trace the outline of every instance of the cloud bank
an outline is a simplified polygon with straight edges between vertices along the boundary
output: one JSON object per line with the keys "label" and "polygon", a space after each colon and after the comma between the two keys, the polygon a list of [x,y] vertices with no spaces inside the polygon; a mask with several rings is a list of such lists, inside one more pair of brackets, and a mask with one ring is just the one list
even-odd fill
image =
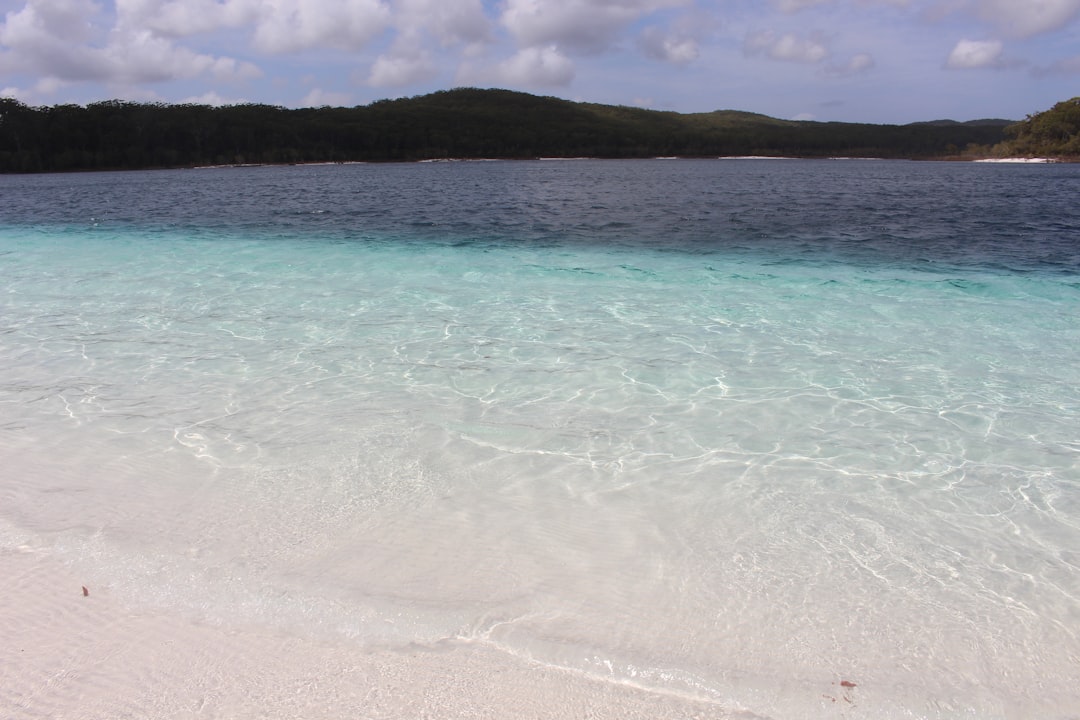
{"label": "cloud bank", "polygon": [[646,96],[660,106],[682,107],[707,94],[721,100],[727,87],[771,105],[816,91],[817,106],[790,107],[787,116],[861,104],[855,94],[836,104],[830,93],[855,93],[864,78],[877,77],[878,84],[936,82],[944,89],[965,71],[996,70],[1001,82],[1040,81],[1078,74],[1076,49],[1067,42],[1080,27],[1080,0],[764,0],[756,4],[709,0],[0,0],[0,85],[5,92],[37,103],[74,97],[254,99],[282,104],[349,102],[467,84],[560,90],[592,100],[633,103]]}

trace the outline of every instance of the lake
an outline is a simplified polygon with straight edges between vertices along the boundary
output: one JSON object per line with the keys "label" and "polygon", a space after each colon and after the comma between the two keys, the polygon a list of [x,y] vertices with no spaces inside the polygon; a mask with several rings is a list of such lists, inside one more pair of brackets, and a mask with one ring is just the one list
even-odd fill
{"label": "lake", "polygon": [[[566,717],[607,709],[621,717],[812,718],[1070,718],[1080,699],[1080,166],[730,159],[714,160],[468,162],[230,168],[0,177],[0,543],[27,601],[0,614],[0,636],[18,637],[33,658],[0,670],[0,706],[10,718],[69,713],[171,717],[340,716],[513,716]],[[58,603],[46,578],[63,576],[90,589]],[[36,597],[73,639],[56,644]],[[125,644],[106,652],[105,621]]]}

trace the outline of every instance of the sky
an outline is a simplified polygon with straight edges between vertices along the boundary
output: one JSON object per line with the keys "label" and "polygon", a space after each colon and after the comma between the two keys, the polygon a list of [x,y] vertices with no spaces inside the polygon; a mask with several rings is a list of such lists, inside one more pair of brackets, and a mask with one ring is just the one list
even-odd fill
{"label": "sky", "polygon": [[780,118],[895,124],[936,119],[1022,118],[1080,94],[1080,0],[0,0],[0,94],[36,106],[118,99],[142,102],[229,104],[253,102],[289,107],[352,106],[457,87],[497,87],[574,100],[690,113],[726,109],[756,112]]}

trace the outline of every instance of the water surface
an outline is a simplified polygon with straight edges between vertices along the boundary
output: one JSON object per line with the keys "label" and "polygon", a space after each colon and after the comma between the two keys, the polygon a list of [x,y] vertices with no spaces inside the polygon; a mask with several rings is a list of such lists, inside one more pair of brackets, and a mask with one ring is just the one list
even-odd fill
{"label": "water surface", "polygon": [[834,710],[849,718],[1069,717],[1080,704],[1075,682],[1080,645],[1080,225],[1078,166],[998,166],[905,161],[560,161],[324,166],[0,177],[0,540],[42,546],[95,573],[125,597],[216,623],[251,623],[371,649],[479,641],[545,665],[715,701],[719,714],[814,719]]}

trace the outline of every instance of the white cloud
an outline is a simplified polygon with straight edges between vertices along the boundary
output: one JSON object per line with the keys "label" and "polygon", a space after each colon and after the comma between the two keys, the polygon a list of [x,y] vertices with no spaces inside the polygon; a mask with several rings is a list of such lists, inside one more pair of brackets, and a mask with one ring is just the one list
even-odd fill
{"label": "white cloud", "polygon": [[444,47],[460,43],[469,44],[489,41],[491,37],[491,22],[485,14],[480,0],[397,0],[394,7],[395,14],[393,24],[403,32],[415,32],[422,29],[438,39]]}
{"label": "white cloud", "polygon": [[1001,56],[1003,49],[1002,41],[994,40],[977,41],[962,39],[956,45],[950,54],[946,62],[946,67],[952,69],[968,69],[999,66],[1001,62]]}
{"label": "white cloud", "polygon": [[659,60],[679,64],[689,63],[697,59],[700,54],[699,43],[697,39],[677,31],[667,30],[654,26],[650,26],[643,31],[639,38],[639,47],[647,56]]}
{"label": "white cloud", "polygon": [[254,32],[254,43],[257,48],[271,54],[295,52],[313,48],[331,47],[348,50],[359,49],[385,30],[391,18],[389,7],[379,0],[264,0]]}
{"label": "white cloud", "polygon": [[170,40],[156,36],[145,30],[114,39],[114,43],[100,51],[89,49],[88,54],[99,60],[99,79],[111,82],[134,84],[193,78],[207,73],[219,80],[241,80],[259,77],[261,72],[255,65],[230,58],[218,57],[197,53],[187,48],[176,45]]}
{"label": "white cloud", "polygon": [[540,48],[525,48],[499,66],[499,75],[501,79],[514,85],[539,86],[567,86],[574,78],[574,64],[553,46]]}
{"label": "white cloud", "polygon": [[81,44],[93,35],[90,19],[98,14],[98,7],[88,0],[30,0],[20,11],[6,13],[4,23],[0,27],[0,44],[11,51],[3,54],[3,70],[30,73],[72,80],[88,80],[100,77],[104,71],[101,53]]}
{"label": "white cloud", "polygon": [[177,38],[254,24],[260,18],[260,5],[258,0],[116,0],[118,27],[145,28],[165,37]]}
{"label": "white cloud", "polygon": [[0,43],[11,45],[31,38],[35,39],[65,37],[73,44],[86,41],[95,33],[90,19],[100,13],[100,7],[90,0],[28,0],[21,10],[14,12],[9,11],[5,15],[5,21],[0,32]]}
{"label": "white cloud", "polygon": [[439,75],[439,62],[432,56],[432,46],[436,43],[444,48],[456,45],[465,45],[464,55],[476,54],[481,46],[491,39],[490,23],[479,0],[396,0],[392,23],[398,32],[390,49],[377,58],[366,79],[367,84],[378,87],[398,87],[431,80]]}
{"label": "white cloud", "polygon": [[762,31],[749,34],[744,43],[744,52],[748,55],[764,55],[776,60],[811,64],[820,62],[829,56],[829,51],[821,37],[816,34],[805,37],[801,37],[793,33],[778,35],[771,31]]}
{"label": "white cloud", "polygon": [[859,74],[873,68],[875,64],[873,56],[867,53],[861,53],[855,55],[849,59],[847,63],[836,65],[831,65],[826,68],[826,72],[831,75],[843,77]]}
{"label": "white cloud", "polygon": [[523,47],[541,47],[554,45],[577,53],[599,53],[612,46],[620,34],[632,23],[659,10],[687,5],[691,0],[506,0],[501,22]]}
{"label": "white cloud", "polygon": [[249,80],[262,77],[262,71],[252,63],[239,61],[233,58],[225,57],[217,57],[210,67],[210,71],[217,80],[230,81]]}
{"label": "white cloud", "polygon": [[378,57],[373,65],[367,80],[368,84],[377,87],[397,87],[432,79],[437,75],[438,69],[432,61],[429,54],[421,48],[412,48],[408,50],[400,50]]}
{"label": "white cloud", "polygon": [[210,75],[220,80],[239,80],[257,77],[262,73],[253,64],[196,52],[177,45],[170,39],[162,37],[145,28],[133,26],[120,16],[117,25],[109,31],[93,23],[100,18],[100,7],[89,0],[29,0],[20,11],[7,13],[0,29],[0,43],[11,51],[3,54],[5,70],[34,74],[40,81],[67,82],[97,81],[125,85]]}
{"label": "white cloud", "polygon": [[180,101],[183,104],[191,104],[215,106],[219,106],[243,104],[249,101],[242,98],[226,98],[213,91],[210,91],[197,96],[190,96]]}
{"label": "white cloud", "polygon": [[47,96],[65,86],[64,82],[49,80],[35,82],[32,88],[10,86],[0,89],[0,98],[9,98],[18,100],[23,103],[28,105],[43,104]]}
{"label": "white cloud", "polygon": [[104,55],[107,60],[106,74],[109,81],[135,84],[146,82],[158,82],[176,78],[189,78],[211,70],[215,59],[207,55],[199,55],[185,48],[178,48],[169,40],[155,36],[146,30],[140,30],[122,38],[120,42],[111,45],[104,50]]}
{"label": "white cloud", "polygon": [[47,77],[39,79],[35,84],[34,89],[34,94],[52,95],[68,85],[69,83],[54,77]]}
{"label": "white cloud", "polygon": [[648,57],[677,65],[689,63],[699,58],[702,45],[707,43],[710,36],[720,25],[720,20],[716,14],[697,9],[681,13],[665,25],[653,24],[644,28],[638,36],[638,47]]}
{"label": "white cloud", "polygon": [[1080,14],[1080,0],[975,0],[976,11],[980,16],[996,25],[1002,32],[1019,37],[1029,37],[1061,29]]}

